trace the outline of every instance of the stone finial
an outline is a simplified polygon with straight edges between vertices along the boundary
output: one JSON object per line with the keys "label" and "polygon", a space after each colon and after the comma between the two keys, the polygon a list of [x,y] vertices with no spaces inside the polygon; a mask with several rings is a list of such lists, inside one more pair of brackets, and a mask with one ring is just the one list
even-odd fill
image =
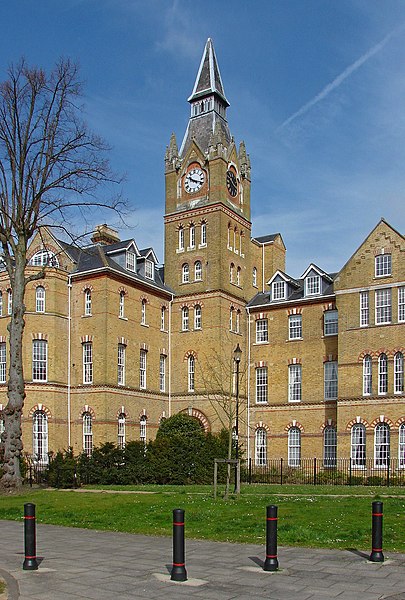
{"label": "stone finial", "polygon": [[169,145],[166,149],[165,156],[165,160],[166,170],[173,168],[177,170],[179,168],[180,164],[178,148],[175,134],[172,132]]}

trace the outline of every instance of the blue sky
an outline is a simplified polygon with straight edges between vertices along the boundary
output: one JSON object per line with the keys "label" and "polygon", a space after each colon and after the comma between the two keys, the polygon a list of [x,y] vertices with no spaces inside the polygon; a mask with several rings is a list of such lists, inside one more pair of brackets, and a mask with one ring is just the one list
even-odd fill
{"label": "blue sky", "polygon": [[[188,0],[22,0],[1,3],[0,80],[5,79],[7,66],[24,55],[29,63],[50,69],[61,55],[78,61],[84,85],[86,117],[91,127],[112,146],[111,159],[113,168],[126,174],[123,191],[133,212],[127,217],[128,229],[121,232],[123,238],[134,237],[140,247],[153,246],[163,262],[164,152],[173,130],[180,145],[190,113],[187,98],[191,92],[206,39],[212,37],[229,102],[228,121],[236,141],[244,140],[252,162],[252,208],[253,236],[281,232],[287,248],[287,273],[299,277],[311,261],[327,271],[339,270],[382,216],[402,233],[405,229],[405,6],[404,0],[206,0],[202,3]],[[95,222],[113,219],[95,217]]]}

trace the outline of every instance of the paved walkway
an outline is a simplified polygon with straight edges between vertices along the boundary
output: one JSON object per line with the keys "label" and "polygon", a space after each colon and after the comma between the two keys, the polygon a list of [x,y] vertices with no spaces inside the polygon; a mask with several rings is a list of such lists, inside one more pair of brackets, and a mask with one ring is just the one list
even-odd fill
{"label": "paved walkway", "polygon": [[355,551],[334,551],[293,548],[279,548],[280,573],[265,573],[261,567],[265,552],[262,546],[186,540],[186,563],[189,580],[183,583],[170,582],[169,572],[172,555],[171,539],[69,528],[37,524],[37,551],[41,561],[38,571],[23,571],[23,523],[0,521],[0,575],[7,580],[10,600],[71,600],[82,599],[110,600],[116,597],[122,600],[138,598],[174,600],[182,599],[221,600],[327,600],[335,598],[342,600],[405,600],[405,554],[387,553],[387,560],[381,564],[368,563],[366,554]]}

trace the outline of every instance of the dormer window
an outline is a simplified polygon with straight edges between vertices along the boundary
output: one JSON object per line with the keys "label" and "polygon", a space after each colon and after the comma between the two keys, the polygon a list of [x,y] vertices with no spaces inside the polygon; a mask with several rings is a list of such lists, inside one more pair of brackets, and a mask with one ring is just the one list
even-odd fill
{"label": "dormer window", "polygon": [[154,277],[154,264],[152,261],[148,260],[146,260],[145,263],[145,276],[146,278],[153,279]]}
{"label": "dormer window", "polygon": [[33,266],[43,266],[58,267],[59,265],[58,261],[54,253],[45,249],[42,249],[34,254],[28,263]]}
{"label": "dormer window", "polygon": [[320,276],[318,275],[311,275],[306,278],[306,284],[305,282],[306,290],[306,296],[315,295],[321,294],[320,293],[321,289],[320,288]]}
{"label": "dormer window", "polygon": [[133,251],[127,250],[126,255],[126,269],[133,272],[135,271],[135,254]]}
{"label": "dormer window", "polygon": [[283,281],[276,281],[272,283],[272,300],[284,300],[286,296],[286,283]]}

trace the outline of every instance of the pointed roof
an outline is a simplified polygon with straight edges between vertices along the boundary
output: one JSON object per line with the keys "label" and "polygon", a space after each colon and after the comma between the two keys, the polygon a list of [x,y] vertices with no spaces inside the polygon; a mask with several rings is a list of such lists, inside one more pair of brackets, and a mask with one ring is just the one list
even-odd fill
{"label": "pointed roof", "polygon": [[[229,105],[225,93],[212,41],[209,37],[206,43],[192,93],[188,100],[191,105],[191,114],[179,153],[182,158],[194,140],[201,149],[206,154],[211,143],[218,142],[228,145],[231,141],[231,136],[226,118],[226,110]],[[170,159],[170,149],[169,147],[168,159]]]}
{"label": "pointed roof", "polygon": [[203,54],[192,93],[188,100],[190,102],[208,95],[216,94],[220,96],[227,107],[229,103],[225,95],[224,89],[215,52],[212,39],[208,38]]}

